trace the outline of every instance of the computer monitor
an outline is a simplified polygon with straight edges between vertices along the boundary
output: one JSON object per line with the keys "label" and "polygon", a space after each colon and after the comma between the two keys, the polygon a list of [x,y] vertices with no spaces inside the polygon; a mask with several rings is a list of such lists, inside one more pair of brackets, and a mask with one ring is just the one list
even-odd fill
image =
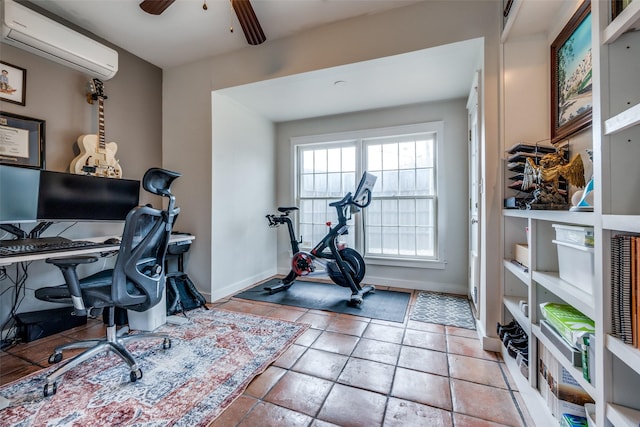
{"label": "computer monitor", "polygon": [[49,171],[42,170],[40,176],[39,193],[37,213],[38,221],[124,221],[130,210],[138,205],[139,201],[140,182],[136,180],[109,178]]}
{"label": "computer monitor", "polygon": [[369,203],[371,196],[371,192],[375,184],[377,177],[374,175],[365,171],[353,196],[353,201],[359,204]]}
{"label": "computer monitor", "polygon": [[12,224],[30,222],[35,222],[37,218],[39,183],[39,178],[40,170],[6,165],[0,165],[0,224]]}

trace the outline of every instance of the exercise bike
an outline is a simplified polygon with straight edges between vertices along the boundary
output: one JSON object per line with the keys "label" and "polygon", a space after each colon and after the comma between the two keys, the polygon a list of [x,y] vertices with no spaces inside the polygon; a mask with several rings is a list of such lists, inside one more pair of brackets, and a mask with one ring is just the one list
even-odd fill
{"label": "exercise bike", "polygon": [[300,241],[296,238],[290,212],[298,210],[298,207],[277,207],[279,214],[266,215],[270,227],[277,227],[283,224],[287,225],[293,255],[291,261],[291,269],[287,276],[274,286],[263,288],[271,294],[286,290],[293,285],[297,277],[308,276],[319,270],[326,272],[333,282],[339,286],[351,288],[352,294],[348,304],[355,306],[362,304],[364,295],[375,290],[372,285],[360,286],[365,274],[365,262],[363,258],[356,250],[339,245],[338,237],[348,233],[347,222],[352,215],[367,207],[371,202],[371,193],[377,177],[365,171],[362,177],[355,194],[347,193],[342,200],[328,204],[337,209],[338,223],[331,228],[331,223],[326,223],[330,228],[328,233],[310,252],[300,251],[299,246]]}

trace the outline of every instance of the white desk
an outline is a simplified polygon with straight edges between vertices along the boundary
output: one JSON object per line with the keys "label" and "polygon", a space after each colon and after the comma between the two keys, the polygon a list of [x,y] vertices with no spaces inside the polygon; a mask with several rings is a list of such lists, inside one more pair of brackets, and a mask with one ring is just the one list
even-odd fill
{"label": "white desk", "polygon": [[[24,262],[39,260],[43,260],[48,258],[72,256],[97,254],[105,252],[113,252],[119,250],[119,243],[112,245],[101,245],[93,247],[72,248],[58,251],[49,251],[25,255],[11,256],[0,256],[0,266]],[[185,244],[194,240],[195,236],[187,234],[172,234],[169,243]],[[92,241],[98,243],[104,242],[107,238],[115,236],[108,236],[104,237],[97,237],[81,239],[76,240]]]}

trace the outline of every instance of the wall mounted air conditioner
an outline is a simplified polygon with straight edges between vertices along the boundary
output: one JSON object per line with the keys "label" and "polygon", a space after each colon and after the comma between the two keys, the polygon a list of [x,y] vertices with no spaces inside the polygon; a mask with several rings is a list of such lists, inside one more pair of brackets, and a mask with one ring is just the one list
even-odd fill
{"label": "wall mounted air conditioner", "polygon": [[11,0],[4,0],[2,7],[3,14],[2,25],[2,42],[9,44],[86,73],[93,77],[97,77],[106,80],[112,78],[118,70],[118,53],[114,50],[55,21]]}

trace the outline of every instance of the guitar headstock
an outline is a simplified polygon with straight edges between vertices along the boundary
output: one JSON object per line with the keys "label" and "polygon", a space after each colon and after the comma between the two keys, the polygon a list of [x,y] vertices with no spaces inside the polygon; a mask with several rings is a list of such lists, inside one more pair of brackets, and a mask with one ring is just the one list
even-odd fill
{"label": "guitar headstock", "polygon": [[100,79],[95,78],[89,81],[88,86],[87,101],[92,104],[94,100],[102,99],[103,100],[108,98],[104,93],[104,84]]}

